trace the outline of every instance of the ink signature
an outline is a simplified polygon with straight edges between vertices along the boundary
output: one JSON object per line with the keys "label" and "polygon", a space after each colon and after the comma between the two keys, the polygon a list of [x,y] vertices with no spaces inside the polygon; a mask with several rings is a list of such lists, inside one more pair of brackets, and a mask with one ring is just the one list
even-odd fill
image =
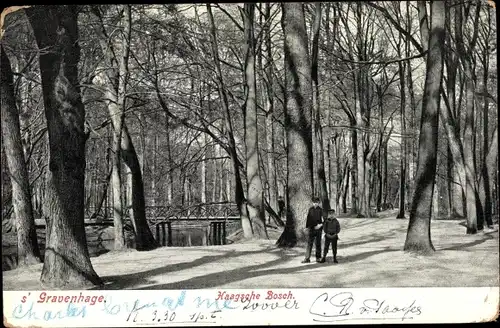
{"label": "ink signature", "polygon": [[402,304],[395,304],[388,301],[375,298],[364,299],[358,304],[352,292],[343,292],[331,295],[325,292],[319,295],[314,301],[309,309],[309,313],[312,314],[314,321],[323,322],[328,322],[348,320],[378,320],[391,319],[410,320],[422,314],[422,307],[414,300]]}

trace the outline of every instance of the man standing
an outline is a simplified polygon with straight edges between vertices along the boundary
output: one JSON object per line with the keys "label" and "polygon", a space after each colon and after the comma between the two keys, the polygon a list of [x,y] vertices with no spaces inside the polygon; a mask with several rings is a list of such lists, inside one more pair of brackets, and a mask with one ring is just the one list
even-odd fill
{"label": "man standing", "polygon": [[320,200],[318,197],[314,197],[312,201],[313,201],[313,206],[309,209],[307,217],[306,226],[307,231],[308,235],[307,245],[305,258],[301,263],[310,263],[310,259],[313,243],[315,244],[315,248],[316,262],[321,262],[321,251],[322,219],[322,215],[323,211],[320,205]]}

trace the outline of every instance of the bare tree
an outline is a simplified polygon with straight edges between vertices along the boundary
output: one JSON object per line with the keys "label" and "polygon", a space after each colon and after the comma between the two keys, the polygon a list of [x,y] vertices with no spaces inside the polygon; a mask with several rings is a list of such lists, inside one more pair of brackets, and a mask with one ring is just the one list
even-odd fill
{"label": "bare tree", "polygon": [[[122,9],[123,17],[122,23],[123,35],[118,46],[113,47],[109,36],[99,7],[93,6],[93,12],[99,20],[99,26],[98,33],[100,37],[101,47],[108,66],[105,96],[109,100],[108,109],[113,128],[114,171],[118,172],[119,168],[118,162],[121,158],[129,170],[129,175],[126,180],[129,191],[128,195],[132,198],[128,203],[130,208],[128,210],[134,231],[136,246],[137,250],[148,250],[156,248],[157,244],[148,225],[145,210],[144,184],[141,167],[137,154],[129,133],[125,120],[127,89],[127,82],[129,74],[128,61],[130,51],[132,15],[130,5],[124,5]],[[114,237],[121,239],[123,229],[119,222],[115,221],[115,230],[118,236]],[[120,176],[116,173],[114,186],[118,188],[118,183],[122,183]],[[117,189],[113,199],[116,204],[120,202]],[[115,218],[119,217],[119,208],[115,207]],[[116,246],[121,247],[123,241],[118,241]]]}
{"label": "bare tree", "polygon": [[125,107],[126,87],[129,74],[128,69],[128,64],[130,48],[131,20],[129,7],[122,20],[123,26],[123,32],[120,36],[121,55],[115,54],[118,49],[113,45],[113,39],[107,34],[104,21],[99,7],[95,6],[92,8],[99,21],[99,41],[105,60],[107,67],[106,73],[107,81],[106,79],[105,99],[113,128],[112,141],[112,161],[111,180],[113,199],[114,242],[114,249],[119,250],[126,247],[124,231],[124,204],[122,204],[122,183],[121,160],[121,141],[125,116]]}
{"label": "bare tree", "polygon": [[239,163],[231,118],[231,113],[229,106],[227,91],[224,84],[217,42],[216,28],[211,7],[210,4],[207,4],[207,10],[210,26],[210,36],[212,55],[214,59],[216,74],[216,81],[218,90],[225,116],[225,130],[229,144],[227,149],[231,158],[236,185],[235,196],[236,203],[239,209],[241,218],[243,232],[247,236],[251,235],[252,227],[245,207],[245,199],[239,167]]}
{"label": "bare tree", "polygon": [[432,1],[431,6],[431,24],[427,57],[426,76],[423,98],[419,147],[418,164],[416,178],[416,185],[411,205],[410,218],[404,249],[405,251],[427,253],[434,251],[430,233],[430,225],[434,187],[434,182],[436,174],[438,130],[440,103],[440,89],[443,72],[443,56],[445,32],[445,5],[443,1]]}
{"label": "bare tree", "polygon": [[319,196],[322,201],[322,208],[326,213],[330,207],[325,170],[325,165],[323,139],[323,133],[321,123],[321,116],[319,82],[318,65],[319,67],[319,38],[321,23],[321,3],[315,3],[315,14],[313,24],[312,52],[311,63],[313,88],[314,88],[312,96],[313,100],[313,117],[312,121],[314,126],[313,131],[314,135],[313,140],[314,170],[315,174],[314,177],[315,193]]}
{"label": "bare tree", "polygon": [[3,143],[12,186],[12,203],[14,211],[17,236],[17,246],[18,266],[29,265],[41,262],[41,257],[37,237],[33,212],[29,176],[24,154],[21,135],[19,116],[14,91],[14,84],[12,71],[9,59],[2,45],[0,45],[1,104],[1,119]]}
{"label": "bare tree", "polygon": [[78,39],[77,12],[75,6],[34,6],[25,10],[33,30],[40,53],[39,58],[44,102],[49,136],[49,169],[47,173],[47,191],[45,199],[46,229],[47,238],[44,263],[41,278],[42,283],[48,286],[73,288],[91,284],[100,284],[101,280],[93,269],[88,250],[84,224],[84,187],[85,165],[85,145],[88,135],[84,130],[85,111],[80,95],[77,66],[80,54]]}
{"label": "bare tree", "polygon": [[260,162],[258,147],[257,103],[256,86],[256,76],[255,71],[256,65],[254,27],[255,4],[245,3],[243,11],[245,39],[245,58],[244,62],[245,72],[245,92],[244,115],[245,123],[244,130],[245,134],[246,156],[247,196],[247,208],[252,231],[244,231],[246,237],[265,237],[266,233],[265,224],[265,213],[263,205],[263,188],[259,170]]}
{"label": "bare tree", "polygon": [[303,4],[299,3],[282,3],[282,25],[285,39],[284,43],[285,63],[285,106],[286,110],[285,125],[287,140],[287,220],[285,230],[276,243],[280,246],[295,246],[297,239],[305,239],[304,228],[308,210],[313,191],[312,134],[311,120],[312,112],[312,91],[310,59]]}

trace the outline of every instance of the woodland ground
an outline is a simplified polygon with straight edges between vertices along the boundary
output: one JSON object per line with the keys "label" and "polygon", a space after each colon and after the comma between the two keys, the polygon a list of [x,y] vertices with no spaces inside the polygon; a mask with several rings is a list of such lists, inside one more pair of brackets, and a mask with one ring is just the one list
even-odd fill
{"label": "woodland ground", "polygon": [[[436,220],[432,222],[431,233],[436,252],[430,256],[417,256],[402,252],[409,220],[396,218],[393,210],[388,217],[369,219],[339,218],[342,227],[338,249],[339,264],[332,263],[331,251],[326,263],[301,264],[305,250],[303,245],[290,249],[280,249],[273,245],[281,231],[270,230],[270,241],[243,241],[221,246],[165,247],[146,252],[131,250],[123,252],[110,252],[92,258],[93,267],[105,282],[105,289],[185,289],[208,288],[252,288],[371,287],[479,287],[499,285],[499,247],[498,224],[495,232],[465,235],[465,228],[459,220]],[[40,290],[39,278],[42,268],[41,264],[25,268],[3,272],[3,290]]]}

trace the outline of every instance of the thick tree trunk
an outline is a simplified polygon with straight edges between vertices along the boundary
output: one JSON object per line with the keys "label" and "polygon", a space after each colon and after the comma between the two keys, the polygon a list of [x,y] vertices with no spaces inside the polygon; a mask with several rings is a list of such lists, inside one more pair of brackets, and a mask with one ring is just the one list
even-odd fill
{"label": "thick tree trunk", "polygon": [[32,203],[28,170],[23,150],[18,109],[17,109],[14,91],[13,76],[9,60],[2,46],[0,44],[1,105],[1,117],[3,145],[12,187],[12,204],[14,211],[17,236],[17,246],[18,266],[29,265],[41,262],[41,257],[36,232]]}
{"label": "thick tree trunk", "polygon": [[319,85],[319,75],[318,71],[319,61],[319,37],[321,22],[321,3],[319,2],[315,4],[315,13],[313,25],[313,38],[312,42],[311,71],[313,85],[312,100],[313,109],[314,135],[313,139],[315,146],[313,149],[314,155],[314,177],[315,181],[314,183],[317,187],[315,193],[322,201],[322,207],[325,214],[329,209],[330,207],[325,170],[325,165],[323,139],[323,134],[321,124],[320,96]]}
{"label": "thick tree trunk", "polygon": [[101,280],[93,269],[88,250],[84,224],[84,188],[85,166],[85,145],[87,137],[84,131],[85,112],[78,85],[78,73],[77,68],[80,52],[78,41],[77,10],[72,6],[35,6],[25,10],[33,29],[38,49],[51,49],[50,52],[40,52],[40,66],[42,87],[49,139],[49,169],[47,173],[47,191],[45,200],[46,228],[48,237],[45,249],[45,256],[41,279],[42,284],[52,287],[78,289],[89,285],[100,284]]}
{"label": "thick tree trunk", "polygon": [[257,99],[256,97],[255,54],[254,22],[255,4],[249,3],[244,4],[245,53],[245,59],[244,63],[245,71],[245,100],[244,113],[245,125],[244,136],[246,148],[246,167],[247,189],[247,209],[251,225],[251,231],[244,231],[245,238],[263,238],[267,236],[265,225],[265,209],[262,207],[263,203],[263,188],[259,170],[260,166],[260,159],[258,145]]}
{"label": "thick tree trunk", "polygon": [[440,103],[440,88],[443,72],[443,55],[445,28],[444,20],[445,16],[445,5],[443,1],[432,1],[431,6],[431,26],[426,69],[426,79],[424,87],[419,145],[418,165],[416,179],[416,186],[411,205],[410,218],[404,249],[405,251],[423,253],[430,253],[434,251],[431,239],[430,228],[434,183],[436,172],[438,132],[438,127]]}
{"label": "thick tree trunk", "polygon": [[474,153],[473,140],[475,132],[473,127],[474,123],[474,86],[472,81],[468,81],[466,88],[466,113],[464,147],[464,159],[466,170],[466,190],[465,195],[467,206],[467,227],[466,234],[473,234],[477,233],[477,214],[476,199],[477,187],[475,178],[476,176],[476,171],[474,165]]}
{"label": "thick tree trunk", "polygon": [[284,33],[285,73],[285,125],[287,140],[287,179],[288,183],[287,196],[287,225],[283,233],[277,242],[279,246],[295,246],[297,239],[305,240],[306,236],[304,231],[307,214],[311,201],[313,190],[312,135],[311,124],[312,98],[311,70],[309,57],[307,36],[303,5],[299,3],[282,3],[282,26]]}

